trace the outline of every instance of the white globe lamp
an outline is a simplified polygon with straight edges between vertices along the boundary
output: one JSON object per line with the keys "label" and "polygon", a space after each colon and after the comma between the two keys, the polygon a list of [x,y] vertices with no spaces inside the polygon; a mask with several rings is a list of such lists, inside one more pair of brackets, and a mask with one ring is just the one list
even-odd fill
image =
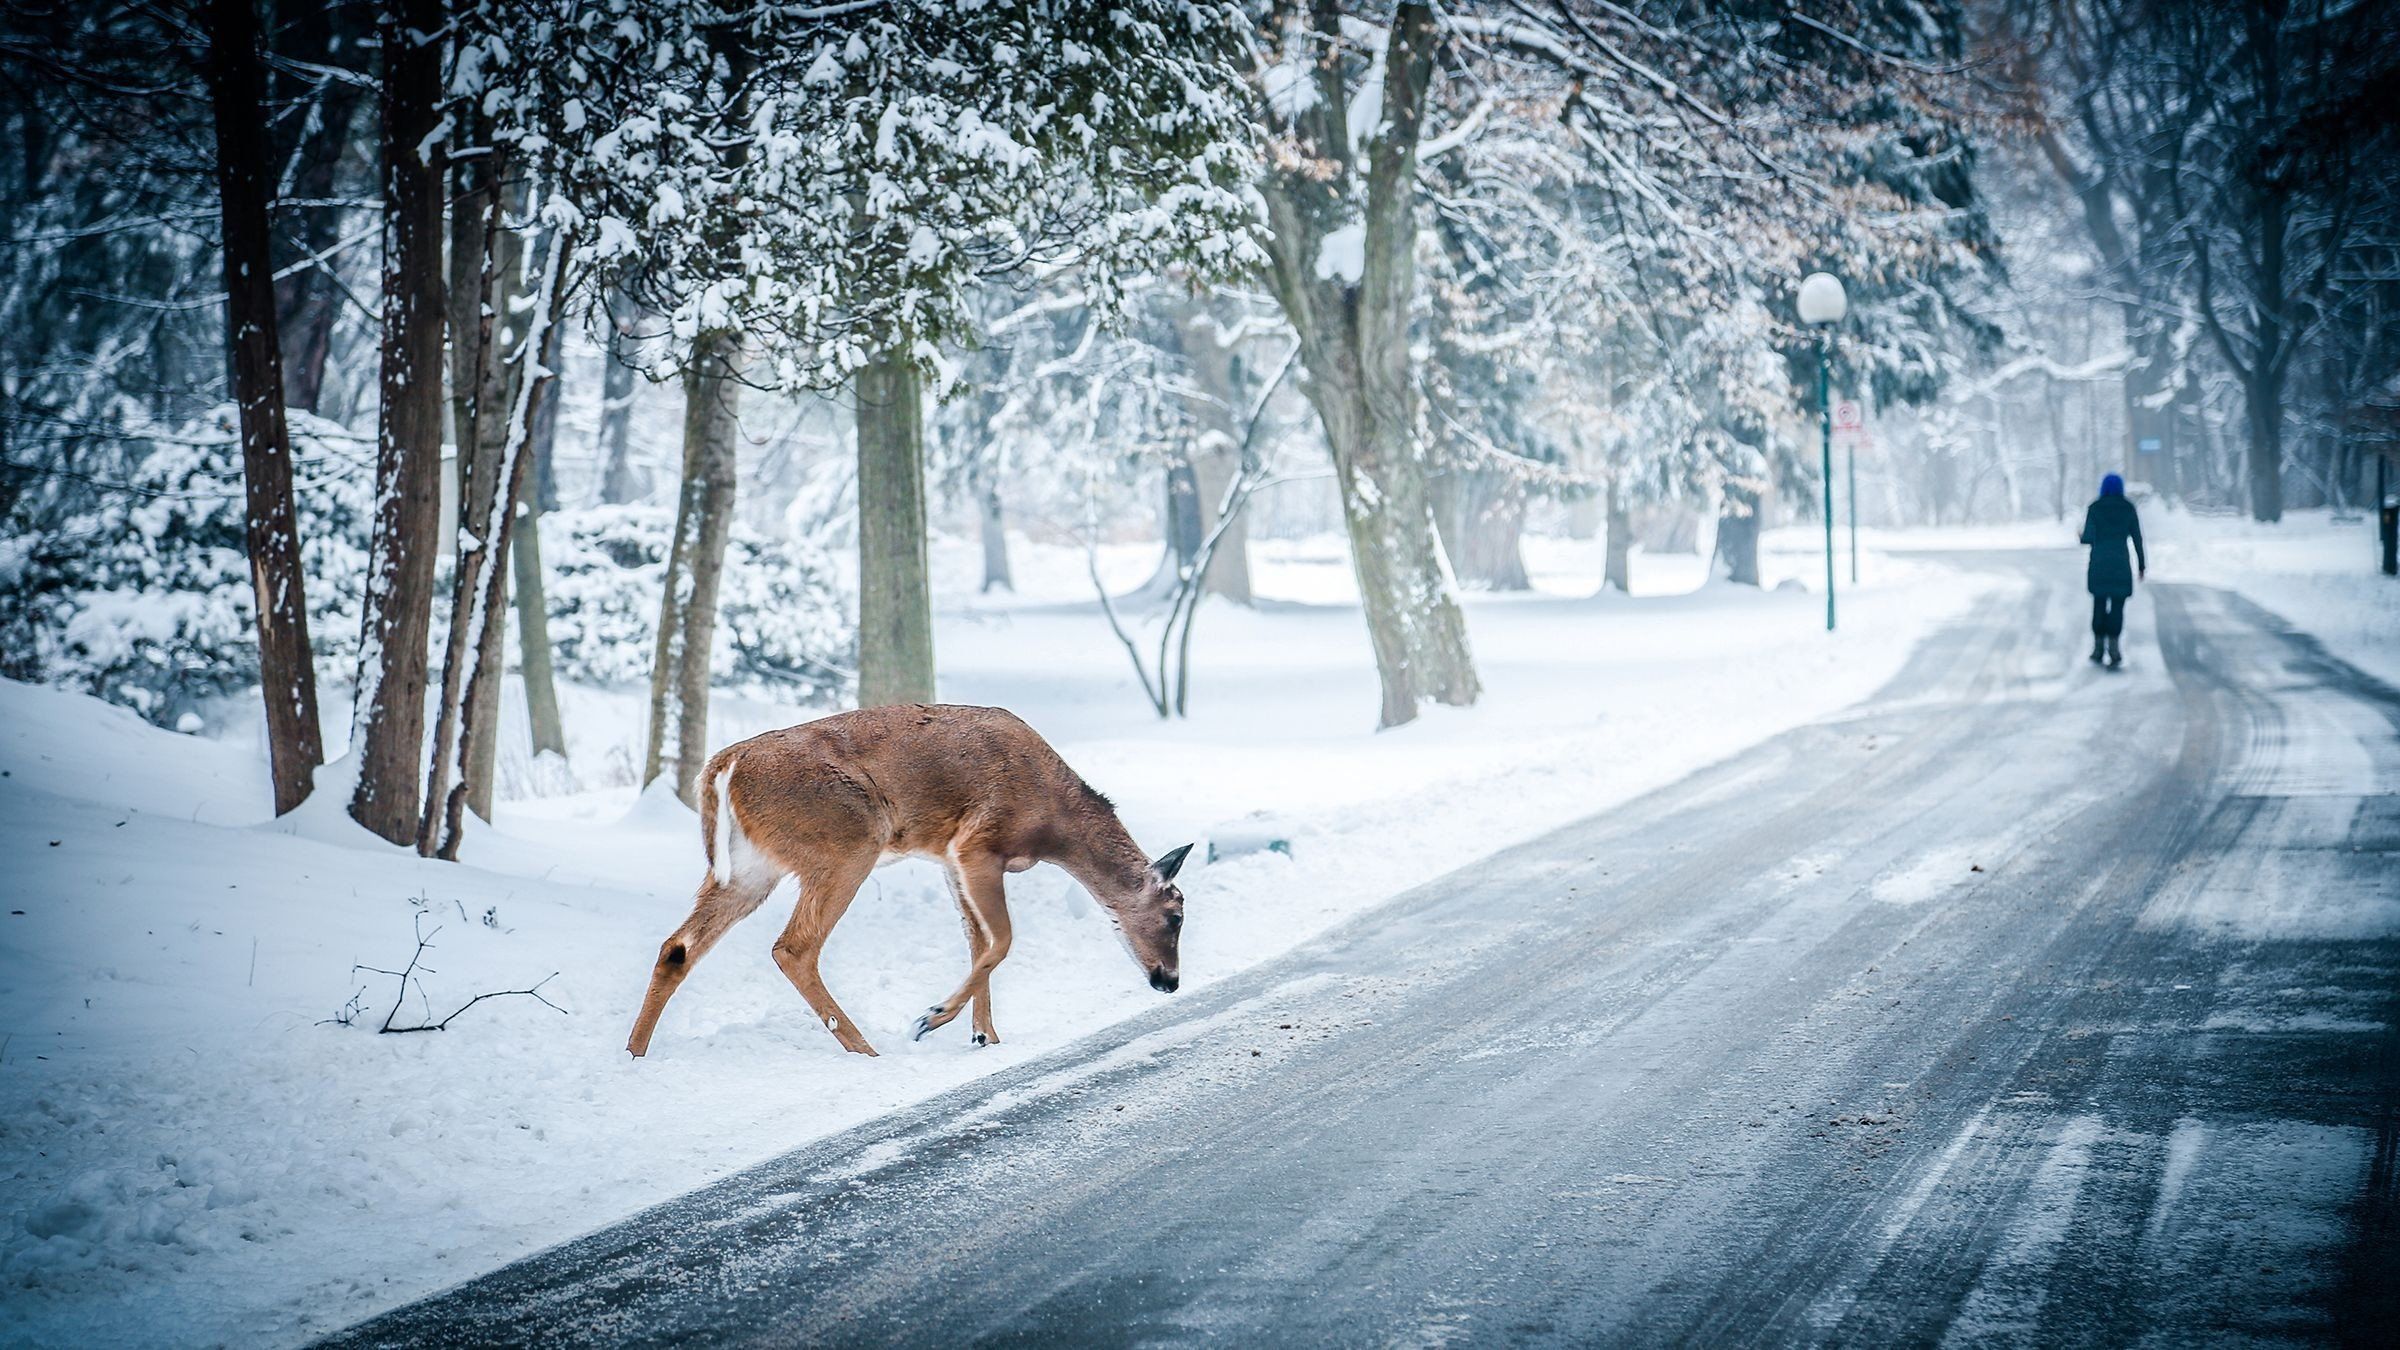
{"label": "white globe lamp", "polygon": [[1837,322],[1846,316],[1847,308],[1846,294],[1840,281],[1830,273],[1819,271],[1809,274],[1800,284],[1797,299],[1797,310],[1802,321],[1812,326]]}

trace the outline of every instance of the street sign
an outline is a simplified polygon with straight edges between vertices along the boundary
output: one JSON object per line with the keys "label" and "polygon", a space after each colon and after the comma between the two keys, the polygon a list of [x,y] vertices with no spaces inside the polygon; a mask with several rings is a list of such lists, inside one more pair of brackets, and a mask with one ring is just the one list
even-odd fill
{"label": "street sign", "polygon": [[2160,453],[2163,447],[2161,439],[2154,437],[2144,437],[2137,441],[2137,452],[2146,455],[2154,455]]}
{"label": "street sign", "polygon": [[1856,401],[1845,400],[1835,403],[1833,422],[1836,431],[1856,432],[1862,429],[1864,425],[1862,410]]}

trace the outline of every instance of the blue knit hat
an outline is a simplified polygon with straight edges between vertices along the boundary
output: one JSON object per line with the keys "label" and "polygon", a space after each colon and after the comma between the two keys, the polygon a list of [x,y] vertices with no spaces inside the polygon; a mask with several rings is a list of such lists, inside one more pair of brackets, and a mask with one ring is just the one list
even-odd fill
{"label": "blue knit hat", "polygon": [[2117,496],[2122,496],[2124,492],[2124,483],[2122,477],[2115,473],[2109,473],[2103,477],[2100,488],[2100,493],[2102,497]]}

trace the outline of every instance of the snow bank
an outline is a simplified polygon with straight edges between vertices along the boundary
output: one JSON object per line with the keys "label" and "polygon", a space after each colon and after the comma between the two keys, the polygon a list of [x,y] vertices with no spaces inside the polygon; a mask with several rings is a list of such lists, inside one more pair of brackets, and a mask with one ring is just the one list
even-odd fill
{"label": "snow bank", "polygon": [[[647,1061],[629,1062],[621,1047],[659,941],[681,919],[703,866],[696,821],[677,803],[606,784],[640,725],[639,698],[619,691],[568,690],[579,795],[503,802],[499,824],[469,837],[465,865],[428,863],[319,815],[271,824],[261,754],[242,728],[217,741],[170,734],[87,698],[0,684],[0,1041],[0,1340],[287,1343],[302,1340],[1069,1040],[1156,1002],[1087,897],[1053,868],[1011,879],[1017,943],[993,984],[1001,1045],[971,1050],[962,1024],[912,1044],[902,1030],[929,1000],[953,987],[967,960],[949,898],[930,866],[904,862],[878,872],[836,934],[824,961],[826,980],[884,1054],[874,1061],[842,1055],[773,966],[767,950],[788,893],[725,939],[672,1004]],[[1468,600],[1486,700],[1375,734],[1375,681],[1337,542],[1261,547],[1256,611],[1211,607],[1200,618],[1191,720],[1158,722],[1085,593],[1079,552],[1021,548],[1019,598],[951,602],[939,622],[945,697],[1014,706],[1113,797],[1146,847],[1269,833],[1289,844],[1189,869],[1184,979],[1195,987],[1285,950],[1383,898],[1516,840],[1638,794],[1786,727],[1841,709],[1890,676],[1922,633],[1973,598],[1939,563],[1868,557],[1868,586],[1845,594],[1842,633],[1829,640],[1811,595],[1701,584],[1698,558],[1636,558],[1637,597],[1592,599],[1598,545],[1533,540],[1536,593]],[[479,991],[543,986],[562,1013],[523,997],[484,1002],[443,1033],[377,1037],[397,982],[353,966],[400,967],[419,923],[432,934],[431,973],[398,1015],[437,1019]],[[720,740],[805,717],[804,711],[728,698],[715,727]],[[1816,575],[1812,536],[1770,537],[1766,581]],[[1151,560],[1127,551],[1104,569],[1131,584]],[[966,548],[942,546],[937,578],[972,569]]]}
{"label": "snow bank", "polygon": [[2373,519],[2363,513],[2336,520],[2328,511],[2293,511],[2280,524],[2263,525],[2244,519],[2152,512],[2145,514],[2145,529],[2153,536],[2151,574],[2153,580],[2183,579],[2234,590],[2317,638],[2330,653],[2392,685],[2400,686],[2400,580],[2380,574]]}

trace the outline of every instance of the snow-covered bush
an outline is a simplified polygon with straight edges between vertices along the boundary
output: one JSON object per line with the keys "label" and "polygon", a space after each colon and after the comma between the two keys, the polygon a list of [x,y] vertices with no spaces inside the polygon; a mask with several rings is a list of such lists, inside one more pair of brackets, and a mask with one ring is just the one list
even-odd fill
{"label": "snow-covered bush", "polygon": [[[0,674],[78,689],[131,708],[158,725],[172,727],[213,699],[246,693],[258,680],[254,598],[246,554],[241,452],[231,405],[135,448],[123,479],[96,485],[58,527],[36,530],[13,514],[0,519]],[[672,511],[668,508],[598,507],[547,514],[541,522],[557,672],[563,679],[631,687],[648,681]],[[851,679],[852,632],[829,561],[813,546],[772,540],[736,527],[723,572],[712,674],[717,683],[772,687],[778,697],[811,703],[838,695]],[[295,480],[313,652],[322,677],[341,680],[356,666],[371,514],[372,441],[295,409],[291,415]]]}
{"label": "snow-covered bush", "polygon": [[[672,507],[603,506],[545,514],[541,521],[555,666],[560,677],[597,685],[634,686],[649,681],[666,558],[672,534]],[[737,525],[731,536],[720,585],[711,673],[714,683],[773,686],[778,696],[808,702],[828,700],[842,692],[851,678],[853,628],[842,609],[830,562],[813,546],[767,538]]]}
{"label": "snow-covered bush", "polygon": [[[156,435],[129,457],[125,481],[94,485],[87,504],[38,534],[9,519],[1,533],[19,541],[0,556],[0,643],[7,648],[7,674],[77,688],[133,709],[156,724],[171,726],[200,702],[246,689],[258,681],[254,595],[246,555],[242,460],[234,409],[228,404],[187,425]],[[312,642],[320,665],[343,671],[356,656],[370,514],[371,444],[333,424],[297,411],[291,414],[295,484]]]}

